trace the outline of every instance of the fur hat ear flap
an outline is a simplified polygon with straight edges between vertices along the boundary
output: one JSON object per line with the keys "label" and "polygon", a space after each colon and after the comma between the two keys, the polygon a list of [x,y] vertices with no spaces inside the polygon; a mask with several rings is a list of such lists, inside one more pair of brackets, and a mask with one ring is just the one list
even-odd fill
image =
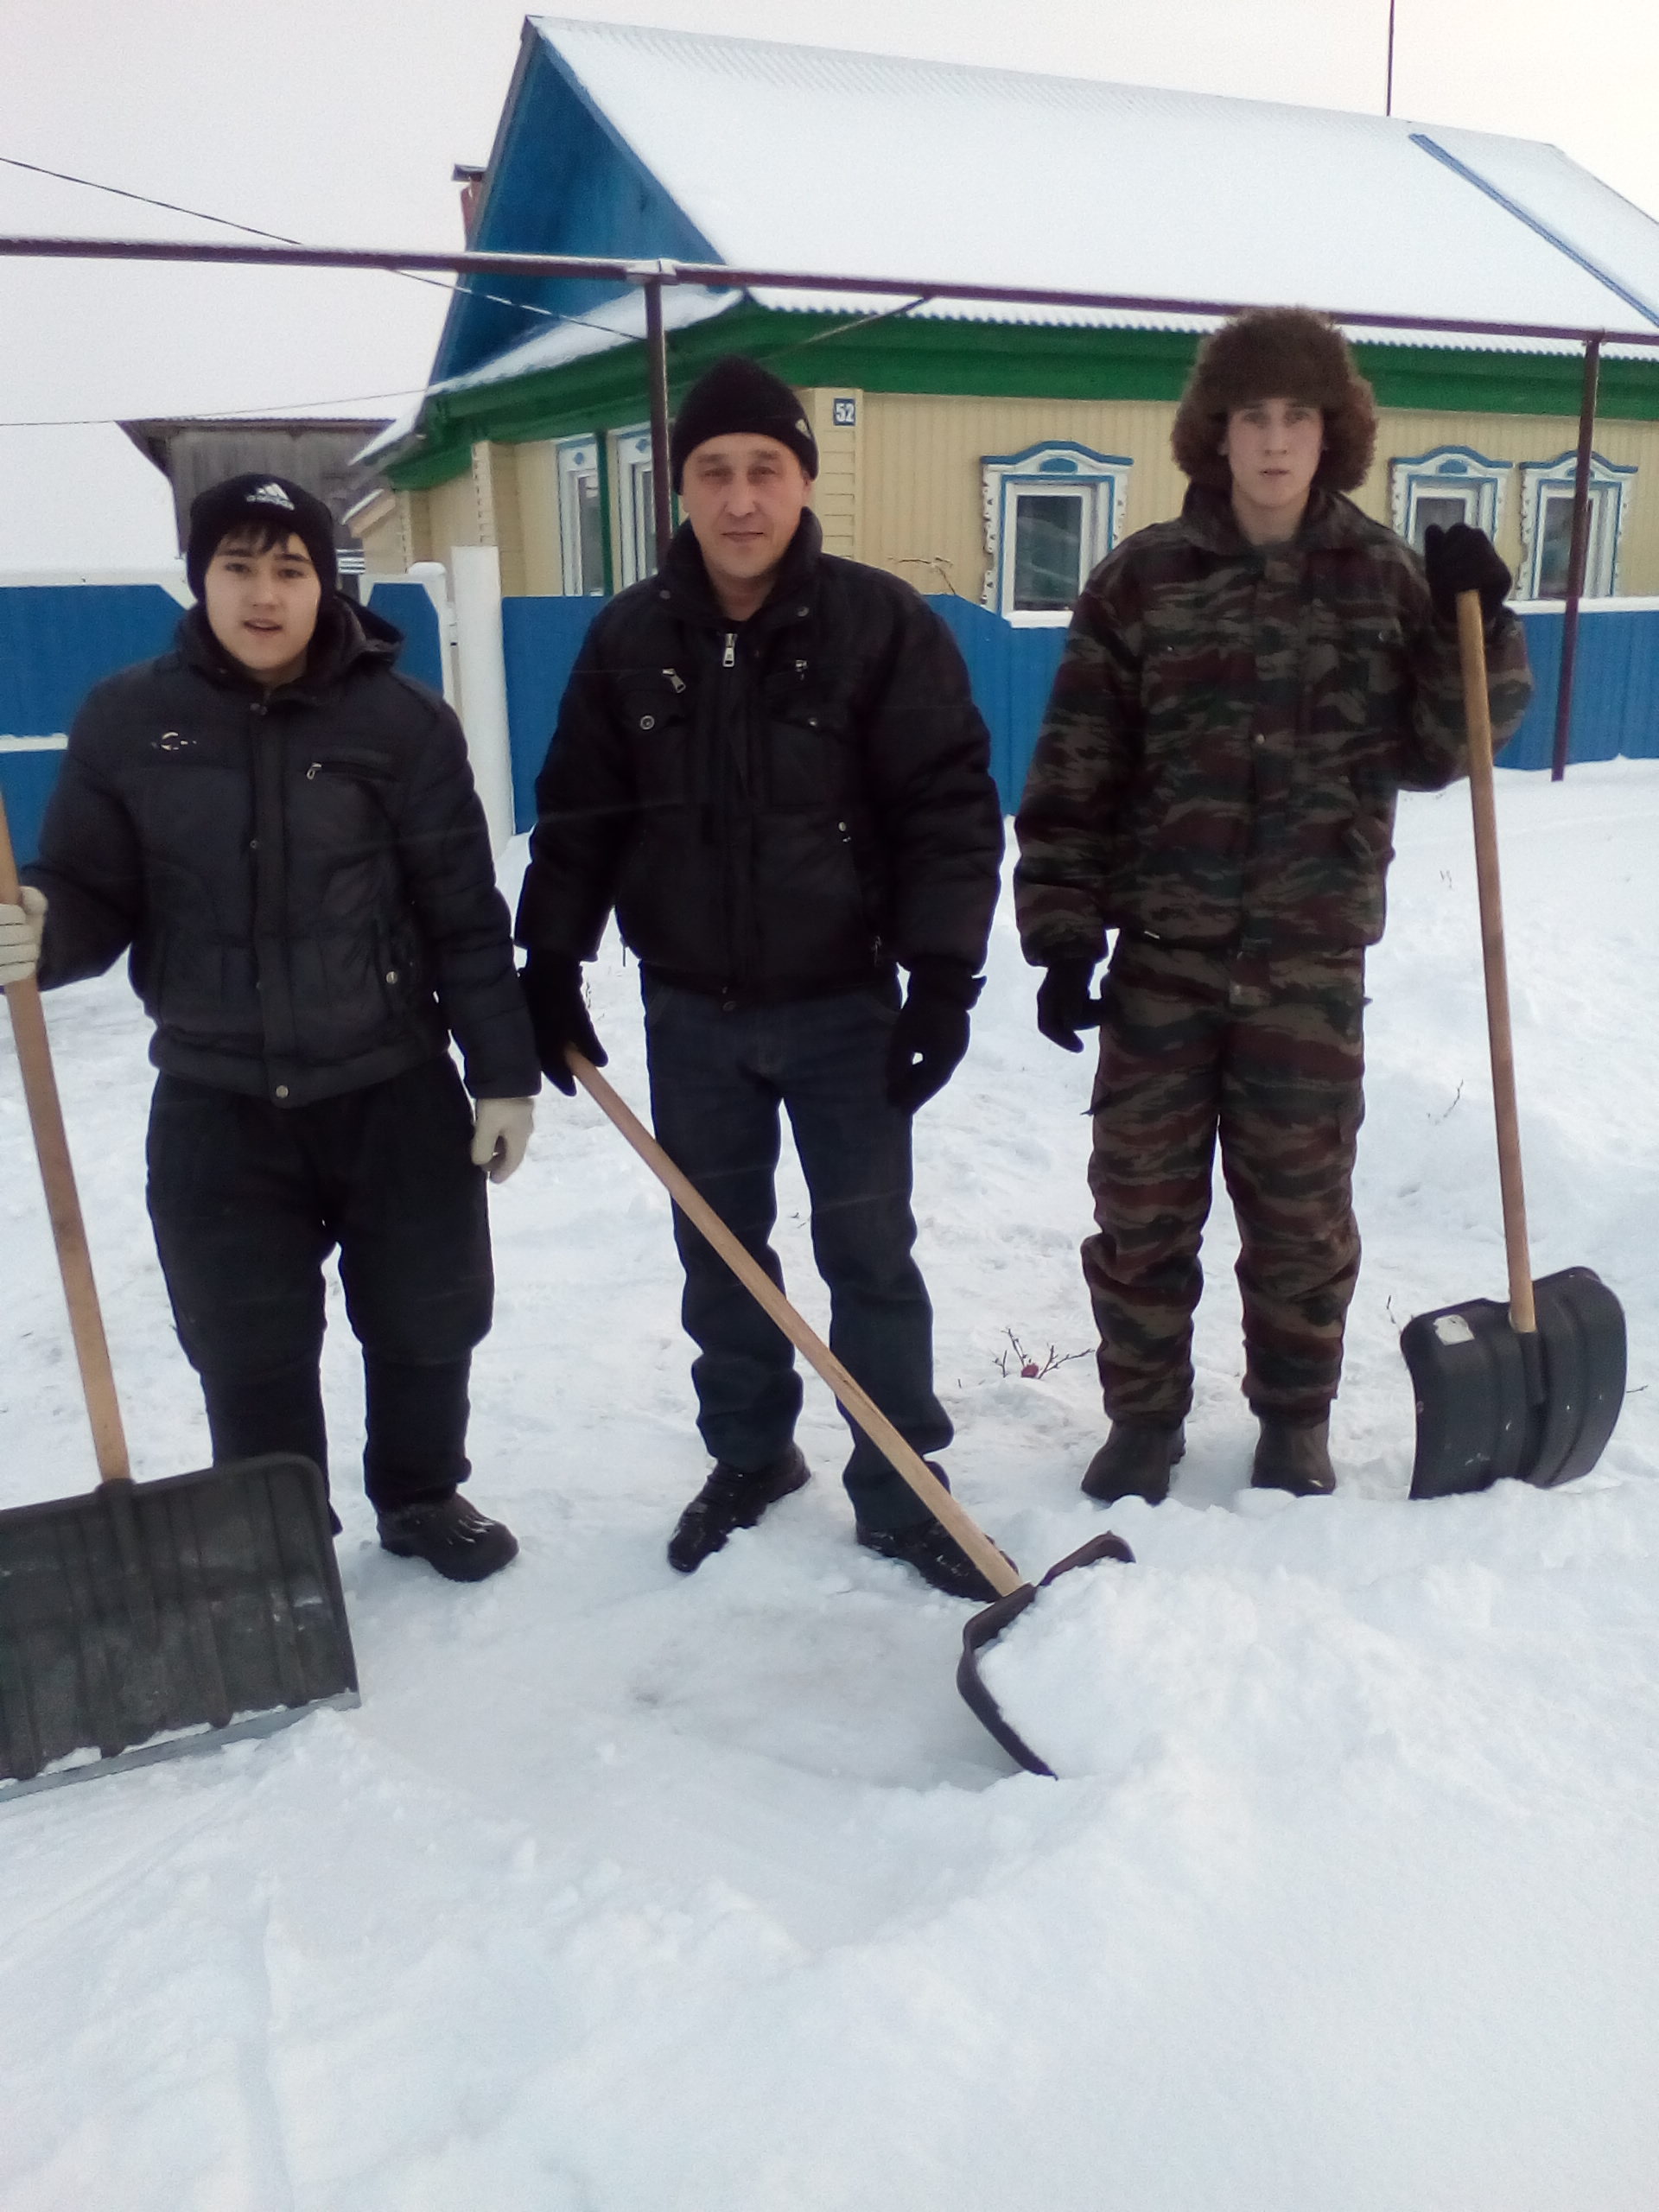
{"label": "fur hat ear flap", "polygon": [[1222,492],[1230,490],[1230,473],[1222,451],[1231,412],[1258,400],[1279,397],[1319,408],[1324,420],[1324,443],[1316,482],[1344,493],[1358,487],[1370,471],[1376,433],[1376,407],[1371,387],[1359,373],[1345,337],[1329,318],[1304,308],[1253,309],[1230,321],[1203,342],[1171,432],[1176,463],[1193,483]]}

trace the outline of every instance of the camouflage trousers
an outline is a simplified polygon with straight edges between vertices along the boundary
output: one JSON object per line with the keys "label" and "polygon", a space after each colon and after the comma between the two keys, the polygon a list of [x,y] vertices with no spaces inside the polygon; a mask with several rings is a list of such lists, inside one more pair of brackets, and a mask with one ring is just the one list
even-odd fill
{"label": "camouflage trousers", "polygon": [[1246,1367],[1243,1389],[1256,1411],[1297,1421],[1323,1417],[1338,1386],[1345,1316],[1357,1281],[1361,1246],[1351,1206],[1351,1177],[1363,1105],[1363,953],[1357,951],[1252,962],[1120,935],[1105,988],[1089,1180],[1099,1229],[1081,1250],[1100,1338],[1099,1370],[1109,1416],[1174,1422],[1191,1406],[1192,1319],[1203,1283],[1198,1254],[1211,1198],[1216,1143],[1238,1223]]}

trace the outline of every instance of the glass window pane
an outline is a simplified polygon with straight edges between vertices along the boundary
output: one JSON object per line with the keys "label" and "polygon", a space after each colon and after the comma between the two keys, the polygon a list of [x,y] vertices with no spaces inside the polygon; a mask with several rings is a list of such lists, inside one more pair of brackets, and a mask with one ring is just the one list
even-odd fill
{"label": "glass window pane", "polygon": [[1021,493],[1014,499],[1014,566],[1013,607],[1015,612],[1065,611],[1075,601],[1082,582],[1084,504],[1081,496]]}
{"label": "glass window pane", "polygon": [[1536,594],[1540,599],[1564,599],[1567,593],[1571,535],[1573,504],[1572,493],[1544,492],[1541,520],[1541,553]]}
{"label": "glass window pane", "polygon": [[575,595],[601,595],[603,588],[603,543],[597,472],[575,477],[573,486],[576,513],[576,537],[573,575],[568,580],[567,589]]}
{"label": "glass window pane", "polygon": [[1457,524],[1472,523],[1472,494],[1459,493],[1419,495],[1414,507],[1411,542],[1420,555],[1423,550],[1427,530],[1433,524],[1446,529]]}
{"label": "glass window pane", "polygon": [[634,523],[637,575],[641,578],[654,574],[657,569],[654,504],[654,469],[648,464],[636,467],[632,474]]}

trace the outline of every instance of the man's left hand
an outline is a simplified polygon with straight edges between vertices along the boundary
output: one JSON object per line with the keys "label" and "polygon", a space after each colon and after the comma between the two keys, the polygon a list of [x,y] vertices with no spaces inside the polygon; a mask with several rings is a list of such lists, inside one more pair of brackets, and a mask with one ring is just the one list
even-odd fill
{"label": "man's left hand", "polygon": [[1491,623],[1502,608],[1512,585],[1512,574],[1501,559],[1489,537],[1467,524],[1455,524],[1447,528],[1431,524],[1426,531],[1423,558],[1427,577],[1436,613],[1446,621],[1456,620],[1456,598],[1470,589],[1479,593],[1484,622]]}
{"label": "man's left hand", "polygon": [[503,1183],[517,1170],[524,1158],[533,1123],[534,1103],[531,1097],[480,1098],[475,1104],[475,1125],[471,1153],[473,1165],[487,1170],[491,1182]]}
{"label": "man's left hand", "polygon": [[887,1094],[891,1105],[912,1115],[943,1089],[968,1051],[970,1009],[979,995],[982,982],[957,963],[941,961],[912,969],[906,999],[890,1036],[887,1069]]}

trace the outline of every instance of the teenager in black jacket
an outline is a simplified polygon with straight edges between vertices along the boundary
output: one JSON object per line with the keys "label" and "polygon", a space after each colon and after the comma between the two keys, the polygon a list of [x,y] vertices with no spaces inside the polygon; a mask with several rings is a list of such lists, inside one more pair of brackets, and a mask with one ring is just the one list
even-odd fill
{"label": "teenager in black jacket", "polygon": [[[673,429],[674,475],[687,515],[658,575],[624,593],[598,615],[571,677],[537,791],[538,818],[517,926],[543,1069],[568,1092],[567,1045],[601,1061],[579,982],[612,911],[641,965],[655,1128],[669,1153],[771,1272],[780,1105],[787,1110],[811,1197],[814,1255],[831,1292],[834,1347],[911,1444],[925,1453],[947,1445],[953,1432],[931,1387],[931,1306],[912,1255],[911,1117],[945,1082],[964,1053],[998,884],[1002,826],[984,728],[949,631],[908,585],[882,571],[824,555],[808,501],[817,449],[789,386],[736,356],[716,365],[688,394]],[[702,1437],[717,1464],[670,1542],[671,1563],[686,1573],[808,1478],[792,1435],[802,1395],[790,1344],[696,1230],[676,1215]],[[861,1541],[960,1595],[990,1596],[988,1586],[868,1441],[856,1433],[846,1476]]]}
{"label": "teenager in black jacket", "polygon": [[[367,1418],[365,1478],[384,1545],[457,1580],[480,1580],[514,1556],[513,1536],[461,1500],[470,1352],[488,1330],[493,1294],[484,1179],[505,1180],[523,1159],[540,1077],[461,726],[442,700],[395,671],[397,632],[337,594],[332,520],[323,504],[288,480],[247,474],[206,491],[194,505],[187,571],[200,603],[182,619],[174,651],[97,685],[78,715],[29,880],[43,925],[38,980],[47,988],[103,972],[122,954],[156,1029],[150,1054],[158,1070],[148,1144],[150,1211],[181,1343],[201,1378],[216,1460],[290,1449],[327,1465],[319,1369],[324,1321],[323,1261],[337,1245],[350,1322],[364,1347]],[[452,1035],[466,1063],[466,1090],[448,1053]]]}

